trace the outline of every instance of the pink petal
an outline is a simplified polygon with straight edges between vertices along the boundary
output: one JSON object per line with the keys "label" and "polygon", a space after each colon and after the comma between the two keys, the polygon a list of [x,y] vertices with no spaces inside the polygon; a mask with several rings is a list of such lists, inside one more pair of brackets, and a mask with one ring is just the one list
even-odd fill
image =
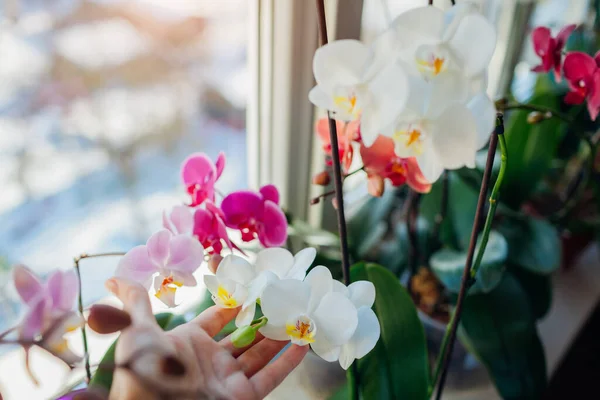
{"label": "pink petal", "polygon": [[183,183],[187,186],[195,184],[205,184],[214,183],[217,175],[217,170],[211,159],[205,153],[195,153],[188,157],[183,163],[181,171]]}
{"label": "pink petal", "polygon": [[421,171],[415,158],[413,157],[405,160],[407,172],[406,173],[407,184],[414,190],[420,193],[428,193],[431,189],[431,184],[426,180]]}
{"label": "pink petal", "polygon": [[391,159],[396,158],[393,139],[385,136],[379,135],[371,146],[367,147],[361,144],[360,151],[361,157],[366,170],[370,173],[382,175],[384,172]]}
{"label": "pink petal", "polygon": [[[330,154],[331,150],[329,146],[331,145],[329,125],[329,118],[322,118],[317,121],[316,127],[316,131],[322,143],[324,150],[328,148],[327,153]],[[341,145],[345,143],[346,139],[345,132],[346,124],[342,121],[336,120],[336,130],[339,144],[338,142],[339,147],[343,147]]]}
{"label": "pink petal", "polygon": [[600,51],[599,51],[594,55],[594,59],[598,67],[600,67]]}
{"label": "pink petal", "polygon": [[264,208],[260,227],[258,234],[258,238],[262,245],[266,247],[274,247],[284,245],[287,239],[287,221],[285,215],[278,205],[268,200],[264,202]]}
{"label": "pink petal", "polygon": [[18,265],[14,268],[13,273],[14,285],[20,297],[25,303],[30,305],[43,291],[43,286],[35,274],[29,269],[23,265]]}
{"label": "pink petal", "polygon": [[132,280],[148,287],[150,283],[150,279],[154,273],[158,271],[157,267],[149,258],[147,247],[144,244],[133,248],[120,260],[115,273],[115,276]]}
{"label": "pink petal", "polygon": [[225,166],[226,162],[226,158],[224,153],[220,152],[218,156],[215,164],[216,168],[216,180],[221,176]]}
{"label": "pink petal", "polygon": [[576,90],[580,88],[579,84],[582,80],[584,83],[591,82],[594,73],[598,68],[594,59],[586,53],[580,52],[571,52],[566,55],[563,65],[563,72],[571,88]]}
{"label": "pink petal", "polygon": [[209,201],[208,200],[205,204],[206,209],[216,215],[221,218],[224,218],[224,214],[222,210],[213,203]]}
{"label": "pink petal", "polygon": [[192,210],[186,206],[181,205],[179,206],[175,206],[171,211],[167,219],[165,213],[163,213],[163,226],[170,231],[175,234],[191,234],[193,227],[194,222],[193,217]]}
{"label": "pink petal", "polygon": [[51,274],[47,281],[47,285],[50,296],[52,299],[52,310],[69,311],[72,309],[79,292],[79,284],[75,270],[63,271],[58,270]]}
{"label": "pink petal", "polygon": [[261,195],[251,191],[237,191],[226,196],[221,203],[221,209],[225,216],[224,220],[226,225],[233,228],[238,228],[239,224],[244,223],[249,218],[255,218],[261,214],[263,206],[263,198]]}
{"label": "pink petal", "polygon": [[385,189],[384,180],[381,176],[377,175],[373,175],[368,178],[367,186],[368,188],[368,193],[375,197],[381,197]]}
{"label": "pink petal", "polygon": [[277,188],[273,185],[266,185],[262,187],[261,187],[259,191],[263,196],[264,200],[268,200],[274,202],[275,204],[279,204],[279,193]]}
{"label": "pink petal", "polygon": [[566,44],[568,38],[575,29],[576,29],[577,25],[576,24],[572,24],[566,26],[561,29],[556,38],[557,51],[558,50],[562,50]]}
{"label": "pink petal", "polygon": [[572,91],[572,92],[567,93],[564,99],[565,104],[570,104],[575,105],[582,104],[585,100],[585,96],[581,93],[576,91]]}
{"label": "pink petal", "polygon": [[201,244],[197,240],[185,235],[179,235],[172,238],[169,243],[170,255],[166,268],[170,270],[186,273],[193,273],[202,264],[204,257],[204,250]]}
{"label": "pink petal", "polygon": [[543,59],[553,52],[553,42],[550,29],[546,27],[538,27],[533,30],[532,35],[532,40],[535,53],[541,58]]}
{"label": "pink petal", "polygon": [[210,212],[204,209],[197,209],[194,215],[194,228],[193,233],[202,241],[206,239],[210,232],[212,223],[212,216]]}
{"label": "pink petal", "polygon": [[593,85],[589,94],[587,106],[592,120],[595,121],[600,111],[600,69],[594,74]]}
{"label": "pink petal", "polygon": [[19,337],[23,340],[34,340],[39,335],[40,335],[43,328],[44,322],[48,308],[47,299],[41,296],[36,299],[36,301],[31,304],[31,308],[28,310],[23,320],[19,329]]}
{"label": "pink petal", "polygon": [[157,268],[161,268],[165,266],[167,262],[169,255],[169,244],[171,239],[174,235],[169,231],[163,229],[153,234],[148,240],[146,244],[147,251],[150,261],[154,263]]}

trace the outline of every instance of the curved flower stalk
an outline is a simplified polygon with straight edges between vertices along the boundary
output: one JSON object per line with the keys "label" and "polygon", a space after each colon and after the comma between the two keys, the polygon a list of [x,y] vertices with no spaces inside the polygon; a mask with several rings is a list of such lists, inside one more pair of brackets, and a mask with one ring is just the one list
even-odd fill
{"label": "curved flower stalk", "polygon": [[190,206],[194,207],[201,204],[206,200],[215,201],[215,191],[214,186],[216,182],[221,175],[225,166],[225,155],[221,151],[215,163],[204,153],[195,153],[188,157],[182,164],[181,173],[182,179],[186,187],[188,193],[191,197],[191,202]]}
{"label": "curved flower stalk", "polygon": [[312,248],[303,249],[294,256],[288,250],[281,248],[271,248],[260,251],[257,255],[256,260],[253,265],[240,256],[230,255],[222,260],[218,267],[215,275],[204,275],[205,284],[212,295],[213,300],[219,307],[230,308],[242,307],[236,319],[236,326],[241,327],[249,324],[254,318],[257,300],[261,298],[264,288],[270,283],[282,279],[289,279],[304,280],[306,272],[316,257],[316,250]]}
{"label": "curved flower stalk", "polygon": [[546,27],[536,27],[532,33],[532,40],[535,53],[541,58],[542,63],[531,70],[535,72],[548,72],[553,71],[557,82],[561,82],[562,53],[568,38],[575,29],[577,25],[573,24],[562,28],[556,37],[552,37],[550,29]]}
{"label": "curved flower stalk", "polygon": [[564,101],[568,104],[581,104],[587,100],[587,106],[591,119],[595,120],[600,112],[600,51],[593,57],[585,53],[579,52],[569,52],[565,58],[563,68],[564,74],[571,90],[566,96]]}
{"label": "curved flower stalk", "polygon": [[392,62],[382,66],[373,48],[367,46],[356,40],[339,40],[320,47],[315,53],[313,61],[313,71],[317,85],[309,92],[309,100],[317,106],[332,112],[337,120],[352,121],[361,116],[361,131],[370,134],[375,134],[392,122],[396,116],[402,109],[407,98],[408,81],[402,68]]}
{"label": "curved flower stalk", "polygon": [[354,360],[367,354],[375,345],[380,335],[380,327],[377,318],[371,309],[375,296],[374,286],[370,282],[362,281],[354,283],[348,287],[332,279],[331,274],[326,267],[319,266],[312,269],[304,281],[285,279],[271,283],[265,289],[261,298],[261,308],[267,320],[266,325],[259,330],[265,337],[275,340],[288,340],[297,345],[309,345],[322,358],[330,362],[338,360],[343,368],[347,369]]}
{"label": "curved flower stalk", "polygon": [[175,294],[178,287],[185,286],[196,286],[196,280],[192,274],[203,263],[204,251],[199,242],[191,237],[183,234],[173,235],[169,230],[161,230],[150,237],[145,245],[136,246],[128,252],[119,262],[115,275],[138,282],[144,286],[149,288],[154,278],[155,296],[170,308],[175,306]]}
{"label": "curved flower stalk", "polygon": [[221,204],[221,208],[223,212],[225,224],[231,228],[240,230],[243,241],[248,242],[257,238],[263,246],[268,247],[280,246],[284,244],[287,238],[287,220],[284,213],[279,206],[279,193],[277,189],[274,185],[266,185],[260,188],[259,192],[247,191],[239,191],[231,193],[224,198]]}
{"label": "curved flower stalk", "polygon": [[19,328],[19,339],[24,343],[35,343],[70,365],[80,361],[81,357],[72,352],[63,336],[67,333],[82,327],[85,322],[73,308],[79,289],[77,278],[74,271],[55,271],[48,277],[47,281],[42,283],[34,273],[25,266],[20,265],[15,267],[13,274],[15,287],[20,297],[28,309]]}
{"label": "curved flower stalk", "polygon": [[[370,148],[361,144],[360,153],[369,182],[369,194],[379,197],[383,194],[384,180],[387,179],[391,182],[393,186],[400,186],[405,183],[414,190],[420,193],[428,193],[431,188],[431,184],[426,180],[421,171],[415,158],[401,158],[396,155],[394,141],[390,138],[379,135]],[[382,187],[382,191],[377,189]]]}

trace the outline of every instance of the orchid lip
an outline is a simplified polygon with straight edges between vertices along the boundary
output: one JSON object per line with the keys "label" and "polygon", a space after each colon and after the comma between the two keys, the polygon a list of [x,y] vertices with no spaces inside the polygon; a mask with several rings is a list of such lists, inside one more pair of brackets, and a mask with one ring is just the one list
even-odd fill
{"label": "orchid lip", "polygon": [[302,345],[313,343],[317,328],[315,324],[311,318],[306,315],[300,315],[293,319],[290,323],[286,324],[286,332],[290,339],[293,344]]}

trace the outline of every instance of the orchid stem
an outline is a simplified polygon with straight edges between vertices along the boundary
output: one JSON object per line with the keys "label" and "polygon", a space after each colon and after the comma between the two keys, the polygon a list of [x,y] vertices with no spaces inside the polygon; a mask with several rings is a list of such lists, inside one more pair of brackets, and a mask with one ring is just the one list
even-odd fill
{"label": "orchid stem", "polygon": [[[126,254],[122,252],[111,252],[107,253],[88,254],[83,253],[79,256],[74,258],[74,264],[77,276],[79,289],[78,290],[78,309],[82,318],[84,318],[84,312],[82,296],[82,282],[79,264],[81,260],[89,258],[96,258],[110,256],[123,256]],[[87,381],[89,383],[92,377],[90,365],[88,343],[85,323],[81,328],[84,351],[84,358]]]}
{"label": "orchid stem", "polygon": [[[447,326],[438,358],[429,392],[431,395],[439,378],[439,384],[436,399],[440,400],[443,392],[457,331],[464,302],[467,292],[474,282],[471,269],[478,235],[481,222],[481,217],[485,203],[495,155],[498,142],[500,137],[503,158],[504,168],[506,168],[506,147],[503,135],[504,131],[503,115],[499,113],[496,119],[496,127],[491,137],[489,146],[487,159],[479,195],[466,261],[462,276],[461,285],[459,292],[455,309]],[[500,187],[504,174],[499,176],[494,188],[495,196],[498,196]],[[485,249],[482,242],[480,250],[482,253]],[[493,213],[491,218],[488,213],[488,219],[493,218]],[[491,228],[491,222],[488,228]]]}
{"label": "orchid stem", "polygon": [[[332,190],[325,192],[311,199],[310,203],[314,205],[319,203],[321,199],[324,199],[332,195],[333,195],[337,194],[335,190]],[[364,170],[364,166],[363,166],[349,173],[342,177],[342,180],[346,179],[346,178]]]}
{"label": "orchid stem", "polygon": [[[338,158],[339,150],[336,122],[328,111],[328,116],[331,150],[333,165],[334,186],[337,204],[336,208],[342,260],[342,268],[344,284],[349,286],[350,282],[350,267],[346,224],[344,212],[343,189],[342,172],[339,157]],[[320,42],[321,46],[327,45],[328,41],[324,0],[316,0],[318,19],[320,34]],[[359,384],[356,363],[354,363],[349,370],[349,386],[352,399],[358,400],[359,396]]]}
{"label": "orchid stem", "polygon": [[516,103],[502,104],[496,104],[497,109],[501,112],[518,109],[525,110],[536,111],[544,113],[551,113],[552,117],[556,117],[570,124],[573,123],[573,119],[568,115],[548,107],[531,104]]}

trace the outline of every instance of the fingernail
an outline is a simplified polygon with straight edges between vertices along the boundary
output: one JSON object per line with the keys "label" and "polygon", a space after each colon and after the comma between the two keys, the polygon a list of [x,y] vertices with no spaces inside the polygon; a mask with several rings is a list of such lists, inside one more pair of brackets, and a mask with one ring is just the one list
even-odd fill
{"label": "fingernail", "polygon": [[117,283],[115,279],[113,278],[106,280],[105,285],[106,289],[110,291],[111,293],[116,294],[117,290]]}

